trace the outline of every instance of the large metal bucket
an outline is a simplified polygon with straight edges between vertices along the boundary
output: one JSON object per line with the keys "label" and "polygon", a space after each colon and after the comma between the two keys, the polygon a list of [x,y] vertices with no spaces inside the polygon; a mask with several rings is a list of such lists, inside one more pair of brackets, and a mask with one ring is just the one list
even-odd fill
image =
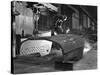
{"label": "large metal bucket", "polygon": [[20,50],[20,55],[25,55],[37,53],[40,53],[41,56],[44,56],[50,53],[52,44],[52,42],[45,40],[28,40],[23,43],[22,44]]}

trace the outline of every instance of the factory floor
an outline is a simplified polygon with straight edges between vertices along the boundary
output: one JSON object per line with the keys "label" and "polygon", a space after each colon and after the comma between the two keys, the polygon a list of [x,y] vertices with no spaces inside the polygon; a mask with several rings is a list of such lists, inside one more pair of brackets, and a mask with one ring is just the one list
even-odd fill
{"label": "factory floor", "polygon": [[[33,60],[33,56],[26,56],[28,57],[23,57],[14,59],[14,73],[16,74],[29,73],[33,73],[48,72],[56,72],[61,70],[57,70],[54,68],[54,64],[53,61],[51,61],[43,63],[44,59],[39,59],[40,60],[39,61],[35,61],[35,60],[39,60],[37,59],[38,58],[34,59]],[[78,61],[73,64],[73,70],[86,70],[93,69],[97,69],[97,50],[93,49],[91,49],[91,50],[84,54],[83,58],[82,59]],[[47,57],[46,60],[48,60]]]}
{"label": "factory floor", "polygon": [[76,70],[86,70],[93,69],[97,69],[97,50],[92,50],[88,52],[87,52],[83,57],[82,59],[75,63],[74,64],[73,69]]}

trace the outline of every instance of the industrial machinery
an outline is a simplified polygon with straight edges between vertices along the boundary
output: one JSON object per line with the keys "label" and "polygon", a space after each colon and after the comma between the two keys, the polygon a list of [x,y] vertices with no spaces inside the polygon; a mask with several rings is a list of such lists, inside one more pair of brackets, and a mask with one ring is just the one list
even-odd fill
{"label": "industrial machinery", "polygon": [[[74,34],[69,34],[68,31],[70,30],[66,30],[65,33],[62,27],[63,22],[66,20],[67,20],[67,16],[63,15],[60,15],[61,18],[59,20],[59,17],[53,27],[53,29],[51,29],[51,31],[39,34],[39,31],[36,31],[38,32],[34,34],[36,35],[31,35],[33,36],[27,38],[23,41],[21,41],[20,51],[20,55],[18,56],[25,56],[38,53],[40,54],[40,57],[43,57],[51,54],[52,55],[53,52],[57,54],[55,57],[54,55],[54,58],[58,59],[54,61],[61,61],[65,62],[70,61],[75,61],[81,59],[83,55],[84,43],[84,41],[82,37]],[[48,4],[43,4],[43,6],[44,6],[47,7],[45,6],[51,6],[52,7],[52,5]],[[38,10],[36,15],[40,13],[39,10]],[[58,10],[55,7],[56,11]],[[39,28],[39,27],[36,26],[36,28]],[[38,22],[38,18],[36,21]],[[51,11],[52,9],[50,9],[50,7],[49,8]],[[38,9],[40,7],[39,5]],[[35,24],[38,25],[38,23]],[[52,57],[53,60],[53,56],[50,57]],[[37,30],[39,29],[35,29]],[[53,36],[52,34],[53,32]],[[38,17],[39,19],[39,16]],[[58,54],[57,53],[58,51]]]}
{"label": "industrial machinery", "polygon": [[[54,29],[50,31],[52,32],[50,33],[50,32],[39,34],[35,35],[37,36],[32,36],[28,38],[21,43],[20,52],[21,57],[22,55],[26,55],[39,53],[42,56],[40,57],[44,57],[50,55],[52,56],[48,58],[54,59],[53,58],[52,54],[54,53],[56,56],[53,57],[57,59],[54,61],[61,61],[65,62],[70,61],[76,61],[82,58],[83,54],[84,45],[84,41],[82,37],[74,34],[65,33],[63,32],[63,28],[61,26],[64,19],[62,21],[60,20],[55,21],[60,23],[55,23]],[[53,35],[49,35],[47,34],[51,34],[51,33],[55,33]]]}
{"label": "industrial machinery", "polygon": [[54,49],[50,49],[53,47],[57,49],[62,51],[62,55],[61,56],[63,61],[72,60],[77,60],[81,59],[83,55],[84,43],[83,39],[80,37],[76,35],[70,34],[61,34],[57,35],[49,37],[34,37],[36,38],[32,37],[27,39],[28,40],[23,41],[21,45],[20,52],[21,55],[25,55],[35,53],[40,53],[41,56],[49,55],[51,50],[52,50]]}

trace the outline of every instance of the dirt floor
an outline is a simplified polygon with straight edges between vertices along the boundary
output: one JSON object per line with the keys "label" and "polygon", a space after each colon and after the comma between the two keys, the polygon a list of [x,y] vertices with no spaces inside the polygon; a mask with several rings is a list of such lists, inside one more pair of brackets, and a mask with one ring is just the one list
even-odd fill
{"label": "dirt floor", "polygon": [[[54,61],[56,60],[51,58],[54,57],[57,53],[58,56],[56,57],[60,57],[62,53],[60,52],[62,51],[54,50],[50,51],[53,52],[49,55],[44,57],[36,57],[35,59],[34,55],[24,56],[19,57],[15,59],[14,60],[14,73],[16,74],[29,73],[33,73],[48,72],[56,72],[54,71],[58,72],[56,71],[62,71],[60,70],[55,69],[54,65],[55,67]],[[73,63],[73,71],[76,70],[84,70],[97,69],[97,43],[94,43],[92,44],[88,42],[85,43],[86,50],[83,51],[85,51],[83,55],[83,58],[78,61]],[[56,54],[54,54],[55,52]]]}
{"label": "dirt floor", "polygon": [[97,50],[92,50],[88,52],[87,52],[82,59],[74,64],[73,69],[76,70],[86,70],[93,69],[97,69]]}
{"label": "dirt floor", "polygon": [[74,64],[73,69],[76,70],[86,70],[93,69],[97,69],[97,43],[96,42],[94,43],[88,42],[90,41],[86,40],[85,43],[84,51],[83,58]]}
{"label": "dirt floor", "polygon": [[[18,74],[21,73],[32,73],[47,72],[52,72],[59,71],[61,70],[56,70],[54,67],[53,60],[51,61],[47,61],[50,59],[46,58],[45,59],[43,58],[44,59],[40,58],[42,59],[38,58],[34,58],[33,56],[29,56],[25,57],[25,56],[20,58],[14,59],[14,73]],[[92,50],[94,49],[91,50],[84,54],[83,58],[77,62],[76,61],[73,65],[73,70],[84,70],[93,69],[97,69],[97,50]],[[44,63],[42,62],[45,61]],[[39,61],[36,61],[37,60]]]}

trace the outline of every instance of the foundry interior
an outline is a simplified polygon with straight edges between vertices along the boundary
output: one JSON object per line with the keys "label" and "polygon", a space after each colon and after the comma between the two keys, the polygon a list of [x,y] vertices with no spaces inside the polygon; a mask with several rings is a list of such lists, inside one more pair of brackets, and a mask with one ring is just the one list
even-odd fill
{"label": "foundry interior", "polygon": [[52,3],[29,2],[23,1],[12,1],[11,4],[11,73],[17,74],[24,73],[31,73],[50,72],[67,71],[82,70],[97,69],[97,6],[83,5],[62,4]]}

